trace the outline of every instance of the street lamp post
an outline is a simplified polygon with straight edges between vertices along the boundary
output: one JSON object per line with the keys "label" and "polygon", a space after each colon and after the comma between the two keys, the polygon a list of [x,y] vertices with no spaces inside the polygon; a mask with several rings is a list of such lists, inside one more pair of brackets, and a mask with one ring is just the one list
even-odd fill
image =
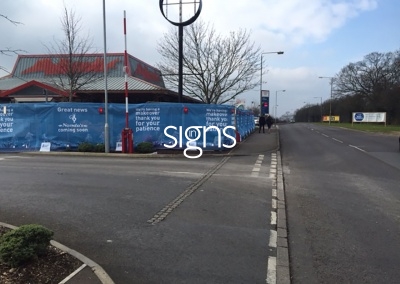
{"label": "street lamp post", "polygon": [[278,107],[277,100],[277,96],[278,92],[284,92],[287,90],[278,90],[276,91],[275,102],[275,115],[274,113],[275,126],[276,128],[277,114],[277,105]]}
{"label": "street lamp post", "polygon": [[332,108],[332,95],[333,83],[334,77],[325,77],[321,76],[318,78],[323,79],[330,79],[330,96],[329,113],[329,125],[331,124]]}
{"label": "street lamp post", "polygon": [[320,113],[321,118],[321,122],[323,122],[323,117],[322,102],[322,97],[313,97],[316,98],[320,98],[320,111],[321,115]]}
{"label": "street lamp post", "polygon": [[109,139],[110,139],[109,133],[108,114],[108,96],[107,75],[107,61],[106,30],[106,11],[105,0],[103,0],[103,33],[104,55],[104,94],[105,116],[104,137],[105,153],[109,153],[110,147],[110,143]]}
{"label": "street lamp post", "polygon": [[262,52],[261,55],[261,60],[260,77],[260,117],[262,114],[262,85],[263,65],[263,55],[266,54],[276,54],[281,55],[285,53],[282,51],[276,51],[274,52]]}

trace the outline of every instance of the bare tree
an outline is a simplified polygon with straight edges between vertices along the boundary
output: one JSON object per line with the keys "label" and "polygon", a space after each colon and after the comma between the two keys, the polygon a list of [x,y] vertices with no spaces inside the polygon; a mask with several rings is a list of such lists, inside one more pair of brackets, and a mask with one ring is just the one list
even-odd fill
{"label": "bare tree", "polygon": [[384,53],[373,52],[365,56],[363,60],[355,63],[351,63],[344,67],[339,73],[334,82],[335,86],[335,96],[355,95],[359,95],[365,99],[368,103],[375,103],[379,98],[382,93],[394,87],[399,80],[398,76],[400,67],[395,66],[400,64],[398,54],[390,52]]}
{"label": "bare tree", "polygon": [[[0,54],[4,55],[17,54],[21,52],[25,52],[24,50],[18,49],[14,49],[10,47],[0,48]],[[11,23],[15,25],[18,25],[23,23],[10,19],[9,17],[8,17],[2,14],[0,14],[0,18],[4,18],[5,19]],[[1,69],[5,71],[6,71],[4,68],[0,66]]]}
{"label": "bare tree", "polygon": [[54,40],[54,45],[46,46],[48,51],[56,61],[57,69],[52,79],[53,83],[58,86],[69,94],[69,101],[72,101],[73,95],[84,86],[97,80],[102,76],[100,71],[98,70],[102,68],[101,62],[96,62],[96,58],[87,56],[89,52],[93,50],[93,46],[92,41],[89,36],[81,37],[81,19],[75,15],[75,12],[64,7],[64,13],[61,19],[62,30],[64,38],[60,40]]}
{"label": "bare tree", "polygon": [[[183,86],[183,90],[186,95],[197,98],[205,103],[212,104],[219,104],[226,103],[245,91],[252,89],[258,85],[254,80],[260,69],[260,48],[255,48],[254,43],[250,43],[250,33],[245,30],[240,30],[237,32],[232,32],[226,37],[217,34],[214,28],[201,21],[198,21],[184,29],[183,45],[184,49],[183,70],[184,75]],[[167,83],[176,88],[178,85],[178,33],[176,29],[171,29],[158,44],[158,51],[163,57],[163,61],[157,65],[164,75]]]}

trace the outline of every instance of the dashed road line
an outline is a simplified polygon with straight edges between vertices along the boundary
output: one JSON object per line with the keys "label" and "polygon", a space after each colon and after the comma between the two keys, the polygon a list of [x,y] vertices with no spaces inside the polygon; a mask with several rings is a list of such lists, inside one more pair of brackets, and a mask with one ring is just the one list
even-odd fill
{"label": "dashed road line", "polygon": [[270,217],[270,230],[268,248],[269,246],[269,254],[267,267],[266,284],[277,284],[277,256],[276,252],[278,235],[277,230],[277,211],[278,207],[277,202],[277,189],[275,188],[277,179],[277,175],[278,169],[277,170],[278,162],[276,153],[272,153],[271,156],[270,177],[273,178],[273,186],[271,194],[272,198]]}
{"label": "dashed road line", "polygon": [[277,213],[275,211],[271,211],[271,225],[276,225],[277,223]]}
{"label": "dashed road line", "polygon": [[273,209],[277,209],[277,200],[276,199],[272,199],[272,207]]}
{"label": "dashed road line", "polygon": [[[282,164],[279,150],[277,153],[274,153],[274,162],[271,161],[271,173],[275,174],[275,179],[273,180],[271,213],[270,218],[270,228],[269,245],[268,243],[269,251],[266,281],[267,284],[290,284],[289,256],[287,235],[286,215],[286,211],[284,187]],[[273,168],[272,164],[276,165]]]}
{"label": "dashed road line", "polygon": [[259,155],[253,167],[251,174],[252,177],[258,177],[260,172],[261,166],[262,163],[264,159],[264,155]]}
{"label": "dashed road line", "polygon": [[275,230],[270,230],[269,247],[272,248],[276,248],[277,246],[277,231]]}
{"label": "dashed road line", "polygon": [[333,138],[331,139],[337,142],[342,143],[344,142],[340,140],[335,138]]}
{"label": "dashed road line", "polygon": [[366,151],[358,147],[353,145],[349,145],[349,147],[351,147],[363,152],[367,152]]}
{"label": "dashed road line", "polygon": [[267,274],[266,283],[269,284],[276,283],[276,257],[274,257],[270,256],[268,259]]}

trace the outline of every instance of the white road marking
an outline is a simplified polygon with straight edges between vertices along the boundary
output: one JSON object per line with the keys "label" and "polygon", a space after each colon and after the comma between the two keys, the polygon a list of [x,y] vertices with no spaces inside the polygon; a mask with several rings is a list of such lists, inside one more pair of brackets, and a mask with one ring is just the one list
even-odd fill
{"label": "white road marking", "polygon": [[277,231],[275,230],[270,230],[269,248],[270,247],[276,248],[277,246]]}
{"label": "white road marking", "polygon": [[272,207],[273,209],[277,209],[277,200],[276,199],[272,199]]}
{"label": "white road marking", "polygon": [[2,157],[0,157],[0,160],[15,159],[25,159],[29,157],[15,156],[9,156],[5,155]]}
{"label": "white road marking", "polygon": [[325,134],[322,134],[322,136],[329,138],[329,136]]}
{"label": "white road marking", "polygon": [[277,216],[276,212],[272,211],[271,212],[271,225],[276,225],[277,223]]}
{"label": "white road marking", "polygon": [[276,284],[276,257],[269,256],[268,261],[267,274],[266,283],[269,284]]}
{"label": "white road marking", "polygon": [[367,152],[366,151],[358,147],[353,145],[348,145],[351,147],[363,152]]}
{"label": "white road marking", "polygon": [[254,165],[251,173],[251,177],[258,177],[259,175],[259,174],[261,167],[262,162],[264,158],[264,155],[259,155]]}
{"label": "white road marking", "polygon": [[59,283],[59,284],[63,284],[68,282],[70,280],[83,269],[87,266],[86,264],[82,264],[80,267],[73,272],[60,282]]}
{"label": "white road marking", "polygon": [[199,175],[202,173],[188,172],[181,172],[167,171],[163,171],[164,173],[171,174],[178,174],[193,175]]}
{"label": "white road marking", "polygon": [[333,138],[331,139],[337,142],[342,143],[344,142],[335,138]]}

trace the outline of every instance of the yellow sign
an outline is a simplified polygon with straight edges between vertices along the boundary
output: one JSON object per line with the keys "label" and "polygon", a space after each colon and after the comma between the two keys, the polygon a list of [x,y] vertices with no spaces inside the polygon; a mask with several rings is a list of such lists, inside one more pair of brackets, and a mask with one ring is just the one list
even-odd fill
{"label": "yellow sign", "polygon": [[[330,121],[333,122],[340,122],[340,116],[330,116]],[[329,122],[329,116],[323,116],[323,122]]]}

